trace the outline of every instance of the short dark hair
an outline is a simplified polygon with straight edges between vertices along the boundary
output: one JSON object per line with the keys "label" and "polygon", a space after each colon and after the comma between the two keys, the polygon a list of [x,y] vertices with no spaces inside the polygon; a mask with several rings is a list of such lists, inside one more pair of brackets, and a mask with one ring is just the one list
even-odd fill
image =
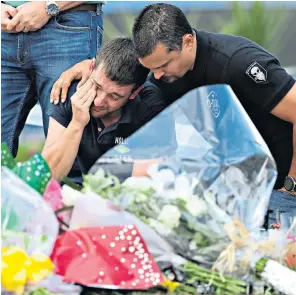
{"label": "short dark hair", "polygon": [[105,43],[101,49],[97,54],[94,68],[96,69],[99,65],[102,65],[106,75],[111,81],[116,82],[119,86],[131,85],[135,85],[135,88],[139,87],[146,81],[149,70],[141,65],[138,61],[136,52],[132,42],[131,38],[117,38]]}
{"label": "short dark hair", "polygon": [[183,35],[188,34],[192,34],[193,31],[185,15],[178,7],[164,3],[158,3],[156,4],[149,5],[144,8],[136,19],[133,26],[133,42],[137,53],[140,58],[150,55],[156,47],[158,43],[164,44],[168,51],[177,50],[182,50]]}

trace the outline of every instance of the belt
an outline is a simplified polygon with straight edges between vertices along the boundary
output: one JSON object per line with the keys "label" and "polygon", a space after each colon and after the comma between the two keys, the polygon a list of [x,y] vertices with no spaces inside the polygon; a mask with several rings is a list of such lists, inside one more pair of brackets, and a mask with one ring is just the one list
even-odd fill
{"label": "belt", "polygon": [[[81,4],[81,5],[74,7],[70,9],[66,10],[67,12],[84,11],[96,11],[97,9],[97,4]],[[103,5],[99,3],[98,3],[98,5]]]}

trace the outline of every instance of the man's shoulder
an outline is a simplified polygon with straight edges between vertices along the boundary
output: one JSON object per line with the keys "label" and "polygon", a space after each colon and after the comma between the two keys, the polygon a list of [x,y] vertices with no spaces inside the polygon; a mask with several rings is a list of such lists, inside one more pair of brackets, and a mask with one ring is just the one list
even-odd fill
{"label": "man's shoulder", "polygon": [[160,88],[151,82],[150,81],[146,81],[143,86],[143,88],[139,93],[140,103],[148,107],[150,107],[156,104],[166,104],[161,91]]}
{"label": "man's shoulder", "polygon": [[260,45],[244,37],[228,34],[208,32],[206,31],[197,31],[197,36],[201,37],[209,48],[211,50],[218,52],[223,55],[229,59],[236,53],[241,50],[247,48],[251,48],[266,51]]}
{"label": "man's shoulder", "polygon": [[168,103],[163,98],[161,90],[155,85],[150,82],[143,84],[143,88],[135,99],[129,107],[131,107],[131,111],[133,114],[133,123],[137,126],[142,126],[167,107]]}

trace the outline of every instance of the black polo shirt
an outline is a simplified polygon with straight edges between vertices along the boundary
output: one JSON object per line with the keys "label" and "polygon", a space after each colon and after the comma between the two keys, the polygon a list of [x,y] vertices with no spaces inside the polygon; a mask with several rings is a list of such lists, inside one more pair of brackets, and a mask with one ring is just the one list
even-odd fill
{"label": "black polo shirt", "polygon": [[267,144],[277,164],[278,172],[278,177],[275,188],[279,188],[283,186],[285,176],[288,174],[291,165],[293,150],[293,125],[274,116],[270,113],[275,106],[280,102],[293,86],[296,81],[281,66],[277,58],[255,43],[245,38],[231,35],[213,33],[195,30],[197,37],[197,48],[195,65],[192,71],[188,71],[182,78],[170,84],[155,80],[152,74],[150,80],[161,89],[165,99],[171,103],[182,96],[189,91],[201,86],[216,84],[226,84],[230,85],[243,106]]}
{"label": "black polo shirt", "polygon": [[[164,109],[167,104],[162,98],[161,91],[154,85],[148,82],[135,99],[129,101],[123,108],[121,117],[119,121],[105,128],[105,127],[101,120],[91,117],[90,121],[84,129],[78,152],[77,158],[69,176],[73,178],[80,177],[82,172],[83,174],[87,173],[93,164],[105,153],[117,144],[124,143],[124,139],[129,136],[141,127]],[[51,105],[47,114],[50,116],[63,126],[67,128],[72,119],[72,107],[70,98],[75,92],[77,84],[73,82],[69,90],[68,97],[65,103],[60,103],[57,105]]]}

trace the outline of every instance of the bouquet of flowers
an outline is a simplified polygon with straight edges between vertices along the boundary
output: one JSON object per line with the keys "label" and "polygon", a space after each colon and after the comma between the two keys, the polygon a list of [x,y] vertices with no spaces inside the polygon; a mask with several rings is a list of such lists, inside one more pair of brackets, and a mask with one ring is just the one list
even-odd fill
{"label": "bouquet of flowers", "polygon": [[[105,177],[100,170],[96,176],[89,175],[84,178],[84,191],[93,191],[110,200],[128,212],[136,216],[154,230],[173,247],[175,253],[193,262],[195,275],[187,269],[195,281],[205,279],[219,290],[224,286],[224,291],[233,292],[226,282],[226,288],[221,275],[231,273],[238,278],[255,281],[249,272],[263,265],[261,258],[266,256],[270,259],[279,259],[284,257],[287,243],[276,253],[277,242],[260,233],[272,189],[276,178],[276,166],[267,146],[229,87],[221,85],[198,88],[180,99],[130,137],[124,145],[125,155],[136,161],[166,157],[166,161],[150,171],[150,179],[131,178],[121,184],[111,176]],[[171,129],[175,129],[176,139],[168,142],[167,146],[159,145],[162,139],[156,140],[154,129],[160,134],[172,134]],[[103,155],[107,159],[116,159],[122,151],[117,147]],[[199,269],[197,264],[216,269],[217,273],[204,271],[202,276],[197,276]],[[242,283],[235,292],[246,290],[246,285]],[[173,125],[169,119],[173,117]]]}
{"label": "bouquet of flowers", "polygon": [[[183,283],[189,286],[204,284],[214,286],[216,292],[226,294],[243,294],[248,291],[249,285],[255,278],[248,273],[253,270],[253,274],[261,275],[272,286],[281,291],[287,289],[293,290],[294,280],[284,281],[280,285],[276,285],[273,277],[268,275],[267,258],[261,258],[265,255],[276,259],[284,257],[288,243],[284,236],[278,241],[265,237],[257,233],[249,234],[243,224],[224,210],[218,205],[213,194],[206,192],[201,198],[194,195],[190,185],[190,178],[185,175],[174,176],[171,170],[167,169],[157,172],[149,178],[129,178],[121,185],[115,176],[105,175],[104,171],[100,170],[94,175],[85,175],[83,192],[94,192],[106,198],[135,216],[153,229],[172,246],[174,253],[194,262],[186,262],[181,265],[177,265],[180,270],[184,272]],[[284,267],[286,271],[285,277],[296,277],[296,273],[290,271]],[[217,272],[209,269],[219,257],[220,262],[215,265]],[[164,187],[171,187],[162,191],[158,182],[159,178]],[[269,262],[281,270],[281,265],[274,261]],[[232,273],[232,277],[220,274],[227,272]],[[98,211],[97,216],[102,222],[102,214]],[[246,267],[241,272],[238,268],[243,265]],[[148,236],[143,233],[145,240],[150,240]],[[190,198],[185,196],[184,192],[189,193]],[[260,207],[260,199],[256,204]],[[163,180],[167,178],[167,183]],[[161,259],[156,259],[160,263]],[[277,275],[281,277],[279,271]]]}

